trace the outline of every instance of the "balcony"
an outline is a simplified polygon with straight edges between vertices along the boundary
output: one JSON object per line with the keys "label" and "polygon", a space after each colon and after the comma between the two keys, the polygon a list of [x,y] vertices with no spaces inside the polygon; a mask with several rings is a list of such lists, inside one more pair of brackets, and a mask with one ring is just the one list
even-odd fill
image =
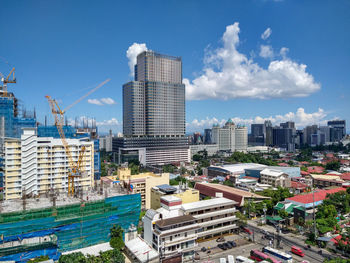
{"label": "balcony", "polygon": [[220,210],[212,212],[201,214],[193,215],[194,218],[198,219],[202,219],[209,218],[215,216],[226,214],[235,213],[236,211],[236,209],[234,208],[230,208],[228,209]]}
{"label": "balcony", "polygon": [[208,230],[202,232],[198,232],[198,236],[199,238],[201,237],[205,237],[205,236],[214,234],[222,232],[231,230],[232,229],[239,228],[235,225],[237,224],[231,224],[233,225],[229,225]]}
{"label": "balcony", "polygon": [[201,227],[206,227],[212,225],[214,225],[226,222],[230,222],[236,220],[237,220],[239,219],[235,216],[231,216],[229,217],[219,218],[219,219],[207,221],[208,222],[200,222],[202,223],[198,222],[198,223],[200,226]]}

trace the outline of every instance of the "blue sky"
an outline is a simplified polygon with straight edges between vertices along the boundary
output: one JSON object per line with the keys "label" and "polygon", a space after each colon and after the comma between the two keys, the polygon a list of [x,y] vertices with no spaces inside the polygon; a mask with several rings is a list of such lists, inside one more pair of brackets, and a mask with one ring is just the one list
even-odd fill
{"label": "blue sky", "polygon": [[112,128],[114,132],[122,131],[122,85],[131,79],[126,51],[144,44],[147,48],[158,52],[183,57],[183,75],[187,85],[186,117],[189,131],[200,131],[216,122],[220,123],[229,118],[233,118],[235,122],[248,125],[253,122],[260,122],[267,118],[276,123],[288,120],[296,121],[298,128],[308,124],[323,124],[327,120],[335,118],[346,119],[348,130],[350,122],[350,30],[350,2],[345,0],[333,1],[301,1],[295,0],[273,1],[263,0],[241,1],[66,1],[0,1],[0,73],[8,74],[12,65],[16,67],[17,84],[9,84],[9,90],[13,91],[27,109],[36,108],[39,121],[43,121],[46,114],[52,122],[48,104],[44,96],[49,95],[58,99],[65,107],[106,79],[111,78],[110,82],[67,112],[67,117],[72,119],[81,116],[95,117],[102,132]]}

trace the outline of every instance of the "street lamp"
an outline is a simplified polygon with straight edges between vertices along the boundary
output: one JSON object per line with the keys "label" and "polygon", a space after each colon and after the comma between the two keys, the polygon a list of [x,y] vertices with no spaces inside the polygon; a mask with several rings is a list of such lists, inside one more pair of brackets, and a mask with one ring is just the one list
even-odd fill
{"label": "street lamp", "polygon": [[267,204],[263,203],[263,207],[264,217],[264,224],[266,224],[266,212],[267,210],[266,205]]}

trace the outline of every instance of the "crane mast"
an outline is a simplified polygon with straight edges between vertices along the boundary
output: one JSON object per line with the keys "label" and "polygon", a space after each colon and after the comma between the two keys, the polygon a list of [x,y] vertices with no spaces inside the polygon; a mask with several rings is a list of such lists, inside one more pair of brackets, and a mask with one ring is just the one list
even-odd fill
{"label": "crane mast", "polygon": [[64,123],[64,114],[67,110],[98,89],[111,80],[107,79],[96,87],[70,105],[65,110],[61,110],[56,100],[52,99],[51,96],[45,96],[49,103],[51,109],[51,113],[54,115],[55,125],[57,128],[68,159],[69,166],[68,173],[68,195],[74,195],[75,191],[75,187],[74,180],[77,177],[82,177],[83,172],[84,168],[83,161],[84,163],[84,155],[86,148],[85,146],[82,146],[77,162],[74,162],[72,155],[71,150],[66,139],[63,129]]}

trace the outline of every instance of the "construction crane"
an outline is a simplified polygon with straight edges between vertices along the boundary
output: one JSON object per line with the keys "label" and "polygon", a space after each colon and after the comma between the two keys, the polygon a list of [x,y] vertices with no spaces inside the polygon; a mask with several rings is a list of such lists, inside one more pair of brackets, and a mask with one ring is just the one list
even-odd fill
{"label": "construction crane", "polygon": [[55,120],[55,125],[57,128],[68,159],[69,166],[68,173],[68,195],[74,195],[75,191],[75,183],[74,185],[75,178],[82,176],[84,167],[83,163],[83,159],[85,151],[85,145],[81,148],[79,156],[77,162],[74,162],[71,151],[68,144],[63,130],[64,122],[64,115],[66,111],[97,90],[106,84],[111,79],[107,79],[96,87],[80,98],[64,109],[66,110],[61,110],[56,100],[52,99],[51,96],[45,96],[48,101],[53,115]]}
{"label": "construction crane", "polygon": [[[15,72],[15,68],[12,68],[11,72],[9,74],[6,78],[1,74],[1,81],[3,82],[2,91],[3,91],[2,93],[2,97],[7,97],[7,83],[16,83]],[[10,79],[10,77],[12,74],[12,79]]]}

